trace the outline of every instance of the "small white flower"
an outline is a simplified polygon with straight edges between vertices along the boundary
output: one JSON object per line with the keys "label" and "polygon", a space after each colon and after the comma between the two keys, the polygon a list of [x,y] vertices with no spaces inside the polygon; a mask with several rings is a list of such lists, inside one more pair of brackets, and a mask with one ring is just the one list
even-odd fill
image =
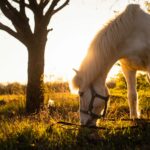
{"label": "small white flower", "polygon": [[54,100],[50,99],[48,101],[48,107],[56,106],[55,105]]}

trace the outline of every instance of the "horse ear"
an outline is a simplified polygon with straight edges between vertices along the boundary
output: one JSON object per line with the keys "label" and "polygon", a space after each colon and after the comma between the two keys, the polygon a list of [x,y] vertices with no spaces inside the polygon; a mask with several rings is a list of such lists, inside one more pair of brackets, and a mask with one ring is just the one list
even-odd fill
{"label": "horse ear", "polygon": [[79,74],[79,71],[73,68],[73,72],[74,70],[76,74]]}
{"label": "horse ear", "polygon": [[75,88],[76,89],[80,87],[82,83],[82,79],[81,76],[80,71],[79,71],[75,69],[72,70],[74,70],[76,74],[73,79],[72,81],[74,89]]}

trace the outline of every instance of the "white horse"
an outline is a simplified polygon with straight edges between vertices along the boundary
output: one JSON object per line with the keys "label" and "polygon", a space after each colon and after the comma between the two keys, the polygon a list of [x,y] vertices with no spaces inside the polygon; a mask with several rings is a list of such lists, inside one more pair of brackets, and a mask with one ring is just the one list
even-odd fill
{"label": "white horse", "polygon": [[109,71],[115,62],[119,60],[121,64],[124,75],[127,82],[128,94],[128,99],[130,111],[130,118],[139,118],[140,114],[138,110],[138,104],[136,86],[136,74],[137,70],[148,71],[146,72],[150,73],[150,15],[145,12],[141,9],[139,5],[134,4],[130,4],[124,11],[113,20],[108,23],[103,29],[99,31],[91,43],[89,47],[88,52],[86,56],[80,66],[79,71],[76,71],[76,74],[73,79],[73,84],[75,88],[79,89],[80,101],[80,121],[82,125],[96,125],[96,120],[101,117],[105,115],[109,93],[105,83],[106,78]]}

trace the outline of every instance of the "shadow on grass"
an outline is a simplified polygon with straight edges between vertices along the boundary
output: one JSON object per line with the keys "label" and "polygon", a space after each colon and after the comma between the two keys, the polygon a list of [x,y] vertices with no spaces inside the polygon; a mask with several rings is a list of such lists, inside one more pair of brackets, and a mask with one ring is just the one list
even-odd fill
{"label": "shadow on grass", "polygon": [[25,113],[25,101],[21,100],[21,101],[16,100],[18,101],[13,101],[5,104],[5,105],[0,106],[0,120],[5,119],[10,119],[14,117],[24,115]]}
{"label": "shadow on grass", "polygon": [[130,150],[137,149],[148,150],[150,147],[150,143],[149,138],[150,140],[150,126],[149,122],[145,121],[139,121],[141,120],[134,122],[137,126],[137,128],[132,128],[128,127],[121,130],[116,130],[115,128],[110,130],[109,129],[103,130],[92,129],[90,130],[86,128],[80,128],[77,137],[77,147],[88,150],[92,149],[99,150],[97,149],[106,150],[115,149],[120,150],[118,149],[125,150]]}
{"label": "shadow on grass", "polygon": [[[121,130],[115,130],[115,128],[106,128],[105,130],[101,129],[94,129],[83,127],[64,126],[58,125],[57,124],[52,126],[47,124],[46,126],[44,123],[33,122],[31,119],[29,122],[25,121],[19,125],[18,126],[16,122],[16,128],[12,127],[12,130],[16,129],[15,131],[11,131],[10,133],[6,131],[7,134],[5,134],[6,138],[0,138],[0,146],[1,150],[15,150],[13,149],[22,150],[26,149],[31,150],[71,150],[75,149],[82,150],[92,150],[90,149],[99,150],[120,150],[118,149],[125,150],[134,150],[132,149],[148,150],[150,147],[150,141],[149,143],[150,135],[150,125],[148,122],[144,121],[138,121],[134,123],[139,127],[135,128],[132,128],[128,127]],[[11,127],[10,125],[9,130]]]}

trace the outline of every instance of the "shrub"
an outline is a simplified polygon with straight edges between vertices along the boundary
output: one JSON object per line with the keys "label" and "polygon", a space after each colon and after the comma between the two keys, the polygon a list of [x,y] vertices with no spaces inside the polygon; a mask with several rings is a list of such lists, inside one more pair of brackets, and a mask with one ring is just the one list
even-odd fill
{"label": "shrub", "polygon": [[21,84],[17,82],[13,82],[15,83],[9,83],[6,85],[5,85],[1,83],[0,86],[0,95],[13,94],[25,94],[26,89],[26,85]]}
{"label": "shrub", "polygon": [[49,93],[54,92],[56,92],[54,93],[59,92],[70,92],[69,86],[68,82],[46,82],[45,85],[45,92],[47,93],[51,92]]}
{"label": "shrub", "polygon": [[[137,90],[149,90],[150,88],[150,86],[147,80],[147,74],[138,73],[137,76],[137,83],[136,87],[137,85]],[[115,78],[116,86],[115,86],[112,88],[124,90],[127,89],[127,84],[125,79],[122,73],[119,73],[117,76],[116,80]],[[112,83],[114,82],[113,80]]]}
{"label": "shrub", "polygon": [[150,86],[147,80],[147,74],[145,74],[139,73],[137,77],[137,89],[140,90],[149,90],[150,88]]}
{"label": "shrub", "polygon": [[[5,85],[1,83],[0,84],[0,95],[5,95],[10,94],[8,95],[17,94],[15,95],[23,94],[23,96],[26,92],[26,85],[21,84],[16,82],[12,83],[8,83],[7,85]],[[70,92],[69,86],[68,82],[47,82],[44,84],[45,92],[45,93],[60,92]]]}

